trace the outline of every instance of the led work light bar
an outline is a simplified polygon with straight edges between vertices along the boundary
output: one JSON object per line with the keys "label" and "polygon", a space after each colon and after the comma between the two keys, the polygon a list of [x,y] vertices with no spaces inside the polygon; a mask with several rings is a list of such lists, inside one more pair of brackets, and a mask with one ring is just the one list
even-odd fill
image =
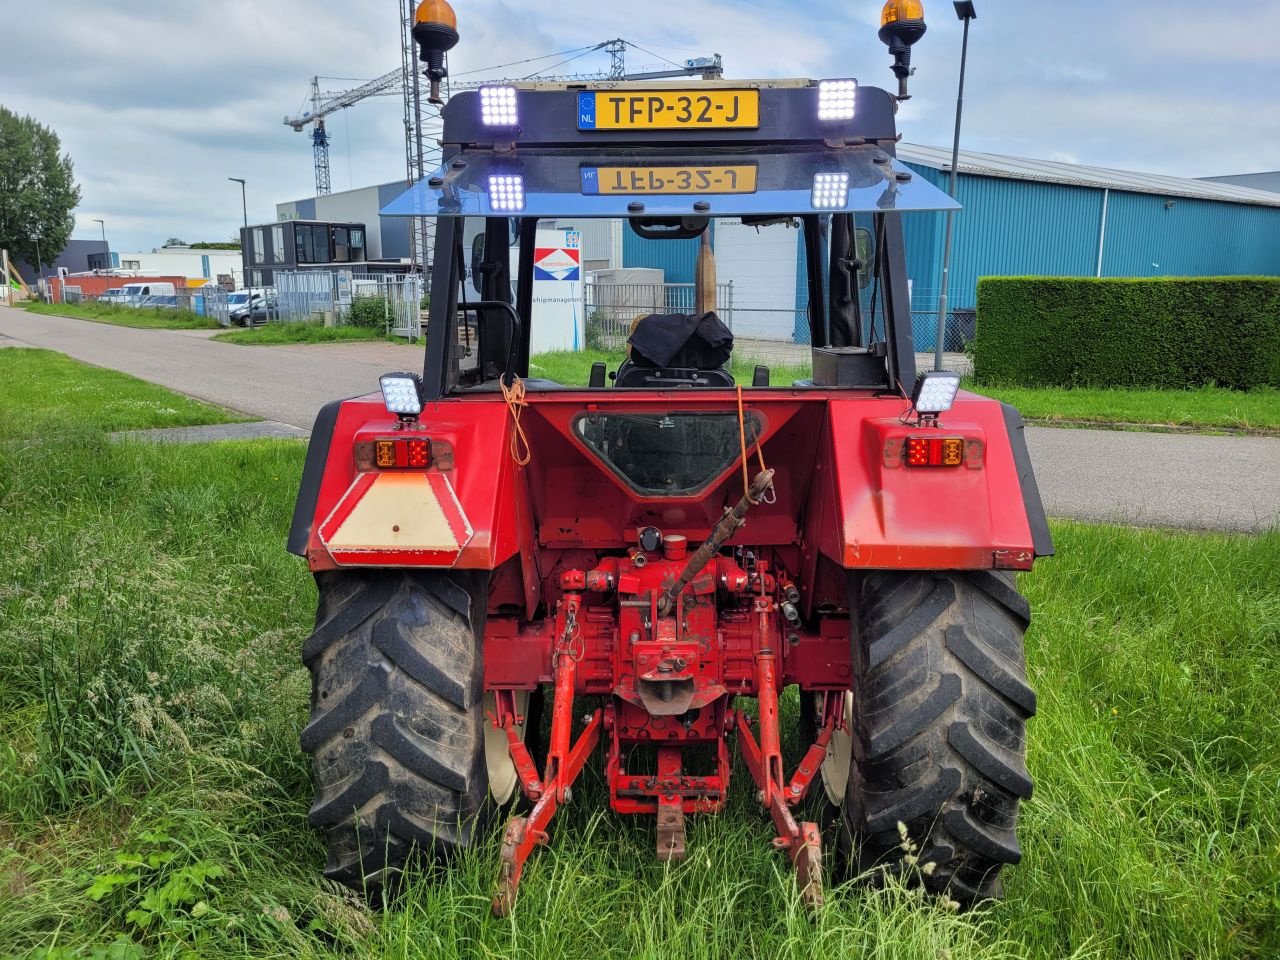
{"label": "led work light bar", "polygon": [[387,411],[402,419],[416,418],[423,411],[420,390],[420,380],[416,375],[405,373],[385,374],[380,377],[380,386]]}
{"label": "led work light bar", "polygon": [[518,127],[519,119],[516,88],[507,86],[489,86],[480,88],[481,112],[481,120],[485,126],[508,127]]}
{"label": "led work light bar", "polygon": [[960,387],[961,378],[959,374],[948,371],[929,371],[920,373],[917,379],[911,399],[915,411],[922,415],[934,415],[950,410]]}
{"label": "led work light bar", "polygon": [[818,173],[814,175],[811,196],[811,205],[816,209],[843,209],[847,206],[848,200],[850,176],[847,172],[834,172],[832,173]]}
{"label": "led work light bar", "polygon": [[818,89],[819,94],[818,121],[845,121],[853,119],[856,111],[857,81],[852,79],[819,80]]}
{"label": "led work light bar", "polygon": [[525,209],[524,180],[522,175],[490,175],[488,179],[489,195],[489,202],[491,209],[495,212],[518,212]]}

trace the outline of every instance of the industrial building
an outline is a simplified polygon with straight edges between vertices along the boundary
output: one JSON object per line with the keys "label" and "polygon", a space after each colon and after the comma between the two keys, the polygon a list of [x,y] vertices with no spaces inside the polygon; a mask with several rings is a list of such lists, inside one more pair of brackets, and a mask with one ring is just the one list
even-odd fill
{"label": "industrial building", "polygon": [[[948,350],[962,347],[963,315],[975,307],[977,280],[983,276],[1033,275],[1123,277],[1241,275],[1280,275],[1280,194],[1227,182],[1199,180],[961,151],[957,195],[964,209],[956,217],[949,291],[949,308],[962,316],[948,327]],[[803,309],[807,301],[798,231],[764,230],[756,243],[755,230],[720,222],[713,237],[719,281],[733,283],[733,326],[736,334],[754,338],[799,340],[806,335]],[[944,213],[904,213],[917,348],[928,351],[934,347],[946,218]],[[692,282],[698,242],[658,243],[644,241],[627,230],[623,250],[624,267],[661,267],[667,282]],[[944,189],[948,186],[951,154],[947,149],[901,144],[897,153],[915,172]]]}
{"label": "industrial building", "polygon": [[242,285],[241,251],[237,250],[197,249],[181,246],[154,249],[148,252],[132,252],[110,251],[110,267],[102,250],[88,256],[88,270],[109,270],[124,275],[185,277],[191,286],[199,285],[198,281],[238,286]]}
{"label": "industrial building", "polygon": [[[1280,194],[1235,184],[962,151],[959,164],[958,199],[965,209],[957,216],[949,294],[952,309],[973,308],[978,278],[995,275],[1043,275],[1105,277],[1280,275]],[[936,309],[945,227],[945,214],[912,214],[905,220],[915,311]],[[903,144],[898,153],[919,174],[945,189],[950,175],[950,150]],[[917,324],[917,345],[932,349],[934,337],[928,322]]]}
{"label": "industrial building", "polygon": [[71,274],[89,272],[92,268],[90,263],[96,261],[101,263],[107,244],[100,240],[89,240],[71,239],[54,260],[44,260],[40,264],[28,263],[16,258],[11,261],[11,265],[26,282],[34,284],[38,278],[57,276],[61,270]]}
{"label": "industrial building", "polygon": [[1258,190],[1280,193],[1280,171],[1264,172],[1199,178],[1204,181],[1231,184]]}
{"label": "industrial building", "polygon": [[[964,209],[957,215],[948,297],[952,316],[946,349],[959,349],[970,329],[979,277],[1015,275],[1123,277],[1234,275],[1280,275],[1280,193],[1254,187],[1275,175],[1247,175],[1245,186],[1230,178],[1200,180],[961,151],[957,192]],[[761,229],[724,220],[712,224],[718,281],[730,291],[729,303],[720,305],[739,338],[803,343],[807,337],[807,297],[800,230],[776,226]],[[656,241],[641,239],[621,221],[557,220],[549,228],[578,232],[586,280],[612,280],[604,271],[639,268],[669,284],[692,284],[699,241]],[[378,226],[368,232],[369,258],[407,256],[410,245],[406,218],[380,216],[378,211],[406,189],[396,182],[278,205],[280,219],[343,216]],[[917,348],[933,349],[945,227],[945,213],[904,213]],[[898,154],[918,175],[945,189],[949,180],[950,150],[900,143]]]}
{"label": "industrial building", "polygon": [[372,226],[367,232],[365,256],[371,261],[408,259],[410,255],[409,220],[401,217],[380,217],[380,210],[407,190],[403,180],[277,204],[277,221],[298,221],[363,224]]}

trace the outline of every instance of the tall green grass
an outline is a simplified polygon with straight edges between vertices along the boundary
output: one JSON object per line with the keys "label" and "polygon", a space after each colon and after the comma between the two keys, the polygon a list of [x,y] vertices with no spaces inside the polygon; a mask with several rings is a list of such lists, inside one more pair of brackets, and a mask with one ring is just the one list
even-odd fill
{"label": "tall green grass", "polygon": [[230,330],[214,335],[213,340],[241,345],[260,345],[264,346],[359,341],[387,341],[399,344],[408,344],[408,340],[387,335],[383,329],[347,325],[330,327],[319,323],[303,322],[271,322],[260,326]]}
{"label": "tall green grass", "polygon": [[96,302],[77,304],[48,304],[41,301],[27,301],[23,305],[30,313],[62,316],[121,326],[148,329],[215,329],[220,326],[216,319],[200,315],[189,309],[170,309],[133,307],[116,304]]}
{"label": "tall green grass", "polygon": [[[1036,793],[1023,810],[1024,863],[1008,872],[1005,903],[962,915],[901,888],[838,887],[815,923],[797,906],[790,866],[767,847],[772,831],[739,764],[725,814],[689,820],[689,859],[670,867],[655,862],[653,823],[609,813],[599,758],[587,767],[572,804],[552,824],[552,845],[533,855],[514,917],[498,922],[487,914],[500,841],[496,830],[451,871],[418,872],[401,899],[383,909],[322,880],[323,848],[304,821],[310,796],[308,764],[296,745],[309,700],[309,680],[298,659],[315,600],[310,577],[282,548],[304,450],[294,441],[258,441],[171,448],[108,442],[93,430],[61,431],[31,443],[0,443],[0,902],[0,956],[77,957],[653,957],[1112,958],[1272,957],[1280,953],[1280,742],[1274,712],[1280,680],[1280,533],[1252,538],[1163,533],[1069,523],[1055,524],[1059,555],[1021,580],[1036,610],[1027,650],[1041,709],[1028,731]],[[783,700],[790,752],[795,753],[796,698]]]}

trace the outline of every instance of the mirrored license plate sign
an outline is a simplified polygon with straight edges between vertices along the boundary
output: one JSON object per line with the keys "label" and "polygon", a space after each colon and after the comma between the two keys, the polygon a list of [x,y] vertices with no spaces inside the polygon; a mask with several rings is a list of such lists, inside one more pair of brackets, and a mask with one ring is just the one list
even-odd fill
{"label": "mirrored license plate sign", "polygon": [[587,195],[620,195],[747,194],[757,192],[757,168],[754,164],[710,165],[609,166],[581,167],[582,194]]}
{"label": "mirrored license plate sign", "polygon": [[578,129],[586,131],[613,130],[753,129],[759,127],[759,91],[752,89],[714,89],[710,90],[585,91],[578,93]]}

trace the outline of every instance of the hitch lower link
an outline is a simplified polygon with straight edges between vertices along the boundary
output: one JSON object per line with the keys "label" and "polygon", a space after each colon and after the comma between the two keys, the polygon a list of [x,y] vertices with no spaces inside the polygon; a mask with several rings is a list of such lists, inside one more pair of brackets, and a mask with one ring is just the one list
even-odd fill
{"label": "hitch lower link", "polygon": [[[515,707],[509,692],[498,691],[498,710],[491,721],[506,731],[509,751],[524,795],[534,804],[528,815],[512,816],[505,830],[500,858],[500,872],[491,908],[495,917],[505,917],[513,909],[524,866],[535,847],[548,843],[547,827],[560,806],[571,801],[571,786],[601,739],[610,707],[592,711],[576,740],[572,738],[573,703],[578,660],[574,657],[576,618],[581,596],[565,595],[559,614],[562,641],[555,658],[554,702],[545,779],[540,779],[533,761],[518,731]],[[816,911],[824,903],[821,835],[817,823],[796,821],[792,811],[805,797],[818,774],[834,731],[845,723],[843,694],[826,693],[821,730],[789,780],[784,774],[779,723],[777,659],[772,650],[760,642],[755,655],[759,740],[752,731],[752,719],[741,710],[728,710],[725,715],[725,732],[736,732],[741,753],[777,832],[771,844],[793,862],[802,903]],[[685,858],[684,808],[676,797],[663,798],[657,809],[657,850],[660,860],[677,861]],[[680,777],[680,749],[664,748],[659,751],[659,776]],[[760,639],[769,636],[774,603],[761,596],[755,601]],[[719,802],[705,809],[719,809]]]}

